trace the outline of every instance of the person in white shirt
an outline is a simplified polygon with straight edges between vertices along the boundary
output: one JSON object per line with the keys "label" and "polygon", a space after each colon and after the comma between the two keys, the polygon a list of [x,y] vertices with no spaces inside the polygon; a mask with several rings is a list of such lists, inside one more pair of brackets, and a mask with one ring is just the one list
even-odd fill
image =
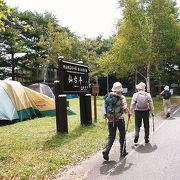
{"label": "person in white shirt", "polygon": [[142,124],[142,119],[143,121],[145,132],[145,143],[149,143],[149,112],[152,111],[152,112],[154,111],[154,107],[151,95],[149,93],[145,92],[146,84],[142,82],[141,82],[137,85],[136,86],[137,92],[133,94],[132,101],[131,99],[130,111],[135,113],[135,134],[134,143],[137,143],[139,138],[140,129]]}

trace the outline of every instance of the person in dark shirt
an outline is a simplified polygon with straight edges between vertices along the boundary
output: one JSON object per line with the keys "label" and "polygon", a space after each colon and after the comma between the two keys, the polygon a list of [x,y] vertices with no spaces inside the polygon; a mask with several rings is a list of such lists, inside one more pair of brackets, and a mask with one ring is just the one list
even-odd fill
{"label": "person in dark shirt", "polygon": [[163,101],[164,113],[166,117],[170,117],[171,108],[171,104],[170,99],[171,95],[172,95],[169,89],[169,86],[165,86],[164,89],[160,94],[160,96],[164,97],[163,98]]}

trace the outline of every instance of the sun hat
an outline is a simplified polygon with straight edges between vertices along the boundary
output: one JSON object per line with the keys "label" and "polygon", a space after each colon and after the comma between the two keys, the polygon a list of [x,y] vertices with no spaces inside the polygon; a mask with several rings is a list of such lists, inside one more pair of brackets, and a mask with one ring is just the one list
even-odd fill
{"label": "sun hat", "polygon": [[168,90],[169,92],[169,86],[165,86],[164,89],[164,90]]}
{"label": "sun hat", "polygon": [[113,84],[112,91],[119,92],[123,91],[122,84],[120,82],[116,82]]}
{"label": "sun hat", "polygon": [[136,84],[136,89],[140,89],[145,91],[146,84],[142,82],[140,82],[137,86]]}

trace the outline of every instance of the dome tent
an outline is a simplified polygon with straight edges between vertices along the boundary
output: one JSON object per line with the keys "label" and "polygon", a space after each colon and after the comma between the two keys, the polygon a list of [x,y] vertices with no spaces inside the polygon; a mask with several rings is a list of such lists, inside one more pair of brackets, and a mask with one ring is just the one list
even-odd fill
{"label": "dome tent", "polygon": [[[27,119],[29,119],[36,116],[38,117],[49,116],[55,116],[56,113],[55,108],[55,101],[47,96],[39,93],[21,85],[22,84],[16,81],[4,81],[0,80],[0,120],[9,120],[11,121],[17,119],[20,121]],[[69,115],[76,114],[73,112],[69,109],[67,109],[67,114]]]}
{"label": "dome tent", "polygon": [[55,99],[55,97],[51,89],[48,85],[39,83],[34,83],[36,84],[32,84],[27,87],[35,91],[48,96],[49,97],[53,99]]}

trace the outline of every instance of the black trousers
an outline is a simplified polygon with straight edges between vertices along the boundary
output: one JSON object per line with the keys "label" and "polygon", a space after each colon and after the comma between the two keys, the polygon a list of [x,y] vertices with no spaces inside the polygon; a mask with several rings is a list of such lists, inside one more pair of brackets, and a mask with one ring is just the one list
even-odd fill
{"label": "black trousers", "polygon": [[116,135],[117,128],[119,131],[119,135],[120,151],[121,153],[126,151],[125,133],[125,123],[124,119],[119,120],[114,122],[108,122],[108,126],[109,134],[107,143],[103,151],[104,152],[109,153],[114,142]]}
{"label": "black trousers", "polygon": [[145,137],[143,138],[148,139],[149,139],[149,111],[140,111],[136,110],[135,113],[135,136],[139,136],[140,129],[142,124],[142,120],[143,121],[145,132]]}

